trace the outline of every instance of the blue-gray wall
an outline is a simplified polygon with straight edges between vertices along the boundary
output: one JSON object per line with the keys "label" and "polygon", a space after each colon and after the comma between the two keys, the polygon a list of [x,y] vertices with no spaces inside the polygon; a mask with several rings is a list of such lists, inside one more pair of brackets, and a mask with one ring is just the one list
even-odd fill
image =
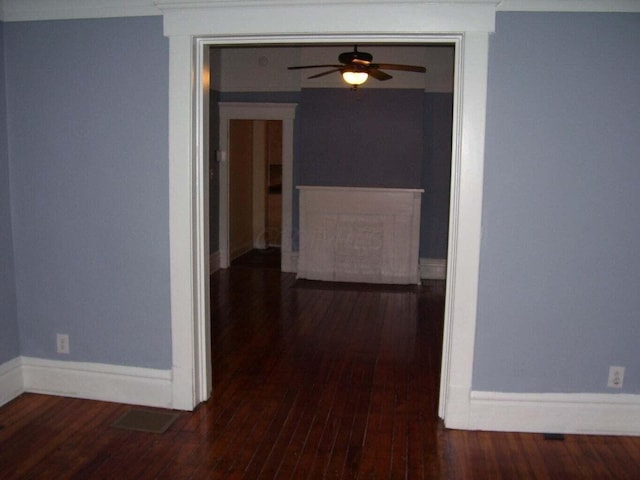
{"label": "blue-gray wall", "polygon": [[[430,258],[447,258],[448,215],[451,155],[452,94],[426,93],[421,90],[383,89],[364,89],[354,92],[346,88],[336,89],[304,89],[300,92],[272,92],[220,93],[220,101],[253,102],[289,102],[298,104],[294,132],[294,185],[325,185],[371,187],[423,188],[420,256]],[[297,250],[298,202],[297,189],[293,192],[293,248]],[[216,214],[215,207],[212,202],[212,223]],[[211,228],[212,234],[217,234],[217,229]]]}
{"label": "blue-gray wall", "polygon": [[[168,125],[168,41],[163,35],[161,17],[65,21],[5,23],[6,86],[18,321],[22,354],[28,356],[168,369],[171,365],[169,244]],[[71,355],[63,356],[55,354],[57,332],[70,334]]]}
{"label": "blue-gray wall", "polygon": [[420,188],[421,168],[423,152],[423,90],[363,89],[355,92],[345,87],[344,89],[303,89],[301,97],[300,122],[301,155],[297,162],[298,180],[302,185],[414,188]]}
{"label": "blue-gray wall", "polygon": [[4,24],[0,23],[0,364],[17,357],[20,353],[18,331],[14,269],[13,246],[10,203],[10,190],[7,135],[5,84],[4,37]]}
{"label": "blue-gray wall", "polygon": [[497,31],[490,41],[489,82],[479,298],[473,385],[476,390],[519,392],[605,392],[609,365],[627,366],[623,393],[640,393],[640,294],[640,59],[640,14],[574,14],[502,13],[497,15]]}
{"label": "blue-gray wall", "polygon": [[424,190],[421,209],[420,248],[420,258],[447,259],[449,214],[452,136],[453,108],[453,93],[424,93],[424,156],[421,173],[421,186]]}
{"label": "blue-gray wall", "polygon": [[[500,13],[490,47],[488,107],[480,279],[473,386],[477,390],[520,392],[605,392],[608,365],[627,366],[624,393],[640,393],[638,344],[640,299],[636,291],[640,281],[640,187],[640,98],[637,81],[640,76],[640,16],[636,14],[568,14]],[[0,294],[9,301],[2,306],[0,363],[17,355],[15,315],[18,320],[21,355],[161,368],[171,367],[167,135],[168,49],[160,18],[140,18],[4,24],[8,146],[0,120],[0,267]],[[71,334],[71,356],[55,355],[56,332]],[[14,267],[17,302],[12,303],[11,263]]]}

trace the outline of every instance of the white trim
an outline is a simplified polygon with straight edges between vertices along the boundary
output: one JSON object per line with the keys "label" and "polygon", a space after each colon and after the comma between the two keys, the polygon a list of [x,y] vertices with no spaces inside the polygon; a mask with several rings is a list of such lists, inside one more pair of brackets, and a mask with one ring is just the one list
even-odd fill
{"label": "white trim", "polygon": [[468,420],[469,394],[472,382],[481,235],[484,153],[489,37],[488,33],[465,33],[462,37],[456,38],[454,78],[452,152],[449,229],[443,346],[439,404],[439,415],[449,427],[466,428]]}
{"label": "white trim", "polygon": [[[255,11],[257,7],[271,11],[278,8],[295,8],[302,11],[317,12],[322,5],[318,0],[257,0],[233,1],[233,6],[229,0],[212,1],[202,0],[195,1],[113,0],[3,0],[0,15],[0,21],[8,22],[123,17],[148,16],[162,16],[162,10],[174,12],[182,9],[215,8],[227,14],[229,9],[247,12],[247,7]],[[401,3],[403,16],[422,10],[416,4],[428,4],[429,10],[435,11],[433,3],[441,4],[437,10],[442,18],[447,18],[447,11],[454,9],[465,9],[469,15],[473,16],[473,8],[481,7],[476,11],[482,11],[485,5],[495,5],[498,11],[559,12],[640,12],[640,3],[636,0],[504,0],[500,1],[456,0],[407,0],[395,3],[388,0],[350,0],[342,5],[346,13],[366,4],[368,8],[384,9],[393,8],[396,16],[396,7]],[[408,27],[414,24],[414,20],[408,23],[405,18],[395,23]],[[178,28],[179,23],[174,24],[172,28]],[[420,31],[411,27],[410,31]],[[250,31],[265,31],[262,29]]]}
{"label": "white trim", "polygon": [[[231,261],[229,246],[229,169],[227,152],[229,147],[229,122],[233,119],[262,120],[282,120],[282,216],[281,251],[282,259],[288,258],[292,250],[292,216],[293,194],[293,128],[297,104],[293,103],[261,103],[219,102],[220,117],[219,128],[219,153],[221,158],[219,172],[219,236],[220,268],[228,268]],[[286,261],[282,260],[281,267],[284,272],[290,271]]]}
{"label": "white trim", "polygon": [[205,200],[202,196],[203,189],[204,163],[199,161],[202,154],[195,144],[196,133],[193,129],[197,99],[201,89],[194,89],[194,67],[199,49],[195,47],[190,36],[174,36],[169,38],[169,107],[170,129],[169,135],[170,245],[172,354],[173,364],[173,408],[189,410],[208,398],[206,376],[201,367],[206,360],[206,352],[200,346],[208,337],[205,333],[209,319],[201,312],[206,311],[208,303],[208,291],[203,295],[209,278],[203,271],[208,263],[208,244],[206,256],[202,250],[207,219],[203,217],[204,208],[197,208],[196,204]]}
{"label": "white trim", "polygon": [[266,121],[253,121],[253,153],[252,151],[253,163],[252,195],[253,209],[252,227],[253,239],[252,248],[259,249],[266,249],[266,234],[267,180],[267,164],[265,143],[266,135]]}
{"label": "white trim", "polygon": [[[281,36],[284,32],[288,38],[285,43],[317,43],[322,35],[324,42],[330,42],[328,33],[338,34],[337,42],[352,43],[357,40],[345,38],[360,33],[365,38],[376,38],[387,43],[395,34],[415,32],[447,33],[461,31],[494,31],[495,7],[499,0],[476,0],[470,1],[458,0],[440,1],[409,0],[399,1],[391,0],[375,2],[366,1],[324,2],[316,0],[276,1],[249,0],[244,2],[232,1],[205,2],[197,1],[157,1],[157,5],[164,13],[165,36],[188,35],[201,36],[214,35],[235,37],[234,44],[257,43],[255,34]],[[386,32],[392,36],[382,39],[380,35],[369,36],[369,32]],[[367,18],[367,22],[354,22],[353,18],[361,18],[364,13]]]}
{"label": "white trim", "polygon": [[497,10],[504,11],[550,12],[640,12],[640,2],[637,0],[503,0],[497,5]]}
{"label": "white trim", "polygon": [[419,258],[419,264],[420,278],[425,279],[442,280],[446,279],[446,259],[442,258]]}
{"label": "white trim", "polygon": [[168,408],[172,407],[172,370],[164,370],[93,363],[71,362],[41,359],[29,357],[21,357],[20,361],[24,387],[24,391],[38,393],[71,397]]}
{"label": "white trim", "polygon": [[640,395],[626,394],[555,394],[509,393],[473,391],[471,395],[469,425],[469,429],[501,431],[567,433],[610,435],[640,435]]}
{"label": "white trim", "polygon": [[195,45],[192,65],[198,65],[194,87],[196,91],[195,102],[192,106],[195,116],[191,119],[196,126],[201,122],[202,127],[195,131],[195,150],[197,167],[192,170],[195,177],[194,195],[191,201],[198,220],[195,225],[193,242],[195,247],[194,260],[196,295],[195,302],[196,316],[199,320],[195,325],[195,350],[194,361],[196,382],[195,387],[195,398],[199,403],[209,398],[212,388],[210,306],[210,274],[208,260],[210,245],[210,214],[209,210],[210,200],[209,194],[210,176],[210,113],[209,109],[210,81],[210,52],[208,46],[200,42]]}
{"label": "white trim", "polygon": [[281,255],[281,270],[284,272],[288,272],[297,273],[298,255],[298,251],[292,251]]}
{"label": "white trim", "polygon": [[[218,36],[195,40],[195,44],[237,45],[336,43],[453,43],[456,48],[456,78],[454,84],[454,107],[450,228],[443,352],[440,411],[447,425],[464,427],[468,425],[469,396],[471,389],[479,266],[480,230],[483,178],[485,113],[489,31],[494,25],[495,3],[475,4],[472,10],[454,8],[448,11],[449,21],[438,25],[438,15],[432,18],[429,13],[436,4],[414,4],[421,11],[414,32],[442,32],[444,25],[453,32],[469,29],[466,33],[406,33],[410,25],[389,21],[389,9],[379,11],[364,24],[345,24],[343,34],[326,34],[334,30],[334,19],[340,18],[341,5],[324,4],[320,17],[301,17],[294,22],[285,10],[281,16],[268,11],[263,18],[272,23],[264,26],[268,34],[246,35],[245,8],[235,8],[230,4],[224,15],[215,9],[173,10],[165,11],[165,34],[170,35],[170,116],[169,123],[170,165],[172,326],[174,373],[174,408],[192,408],[196,405],[199,377],[194,365],[206,366],[206,362],[195,349],[204,319],[195,308],[205,300],[198,296],[200,277],[196,274],[202,262],[192,243],[206,220],[197,216],[188,195],[197,196],[202,176],[196,152],[191,150],[196,125],[190,113],[193,104],[198,102],[199,89],[194,89],[192,81],[199,66],[193,62],[195,48],[190,41],[201,26],[209,36],[219,27]],[[292,28],[310,33],[294,34],[286,32]],[[265,32],[256,22],[253,32]],[[293,261],[290,255],[284,255],[282,263]]]}
{"label": "white trim", "polygon": [[21,360],[19,356],[0,365],[0,406],[4,405],[20,395],[24,392],[24,388],[23,377],[21,367]]}
{"label": "white trim", "polygon": [[220,269],[220,256],[219,252],[214,252],[210,254],[209,259],[209,269],[211,275],[213,273]]}

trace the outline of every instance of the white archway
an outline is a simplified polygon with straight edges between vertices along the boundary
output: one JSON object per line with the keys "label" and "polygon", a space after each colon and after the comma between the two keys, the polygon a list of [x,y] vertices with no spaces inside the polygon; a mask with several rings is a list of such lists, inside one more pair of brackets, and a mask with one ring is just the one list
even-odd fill
{"label": "white archway", "polygon": [[[208,8],[201,5],[165,4],[165,34],[170,38],[170,202],[173,375],[173,408],[190,409],[208,398],[210,391],[207,360],[208,290],[208,262],[203,238],[208,219],[204,215],[206,175],[198,130],[200,121],[202,72],[204,46],[330,43],[454,43],[456,52],[450,222],[440,412],[448,427],[468,428],[472,378],[481,231],[481,214],[489,32],[494,30],[495,2],[427,2],[418,4],[409,1],[367,5],[368,23],[359,27],[347,20],[356,16],[363,6],[361,2],[327,4],[310,1],[297,4],[262,2],[245,5],[214,4]],[[393,12],[394,23],[387,22]]]}

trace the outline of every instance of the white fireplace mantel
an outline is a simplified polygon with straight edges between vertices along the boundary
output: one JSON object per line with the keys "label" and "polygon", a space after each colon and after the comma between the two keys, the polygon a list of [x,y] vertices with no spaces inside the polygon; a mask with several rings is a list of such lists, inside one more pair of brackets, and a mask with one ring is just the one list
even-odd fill
{"label": "white fireplace mantel", "polygon": [[331,281],[403,284],[419,284],[419,242],[421,189],[371,188],[300,186],[300,217],[298,278]]}

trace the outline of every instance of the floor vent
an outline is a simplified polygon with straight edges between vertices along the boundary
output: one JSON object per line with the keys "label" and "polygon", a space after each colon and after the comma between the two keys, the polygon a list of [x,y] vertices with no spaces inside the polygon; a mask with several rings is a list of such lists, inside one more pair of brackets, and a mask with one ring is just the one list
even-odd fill
{"label": "floor vent", "polygon": [[164,433],[178,417],[179,413],[137,409],[131,409],[124,414],[114,422],[111,426],[116,428],[139,431],[153,433]]}

